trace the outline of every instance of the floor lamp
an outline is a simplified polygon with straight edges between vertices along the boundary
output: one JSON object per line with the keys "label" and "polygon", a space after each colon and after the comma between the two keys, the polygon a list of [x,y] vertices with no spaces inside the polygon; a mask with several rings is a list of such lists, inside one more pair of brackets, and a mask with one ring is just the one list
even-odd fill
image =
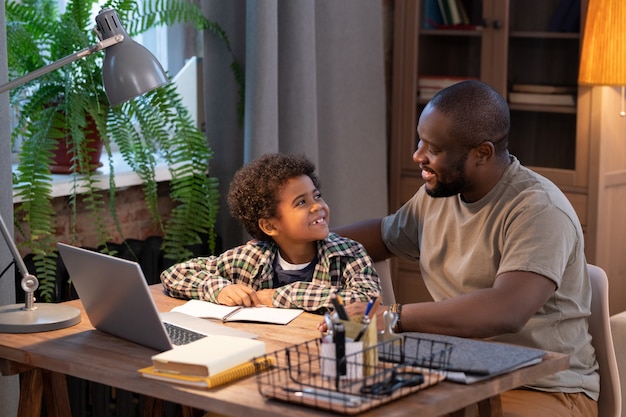
{"label": "floor lamp", "polygon": [[[31,80],[99,51],[106,50],[102,69],[104,89],[111,106],[115,106],[163,85],[169,81],[160,63],[147,49],[130,38],[123,27],[114,9],[102,9],[96,17],[96,29],[100,42],[0,86],[0,95]],[[28,272],[4,220],[0,214],[0,229],[4,240],[22,277],[21,286],[25,293],[25,304],[16,304],[0,307],[0,333],[27,333],[54,330],[72,326],[80,322],[80,309],[60,304],[35,303],[34,294],[39,284],[38,279]]]}

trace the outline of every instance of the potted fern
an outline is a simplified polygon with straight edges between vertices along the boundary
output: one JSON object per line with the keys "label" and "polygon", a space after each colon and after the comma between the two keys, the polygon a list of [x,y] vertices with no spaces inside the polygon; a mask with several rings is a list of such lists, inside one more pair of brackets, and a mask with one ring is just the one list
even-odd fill
{"label": "potted fern", "polygon": [[[100,246],[105,248],[110,235],[103,220],[109,215],[116,219],[114,183],[111,179],[107,206],[93,174],[94,167],[89,154],[95,145],[90,133],[96,133],[103,143],[104,153],[108,155],[111,178],[115,175],[112,159],[112,142],[116,143],[124,159],[142,179],[145,199],[155,225],[163,230],[163,251],[166,259],[175,262],[190,256],[189,246],[199,242],[201,235],[208,236],[210,247],[215,243],[214,225],[218,208],[217,180],[209,175],[209,162],[212,156],[207,139],[197,128],[172,83],[116,107],[109,106],[102,84],[101,64],[103,57],[102,53],[91,55],[41,77],[11,91],[11,102],[18,110],[17,124],[12,135],[22,137],[18,171],[14,175],[14,189],[21,203],[15,208],[15,223],[24,238],[24,245],[31,251],[40,285],[39,296],[50,302],[56,284],[55,215],[51,201],[52,178],[51,159],[60,142],[71,150],[74,190],[80,190],[92,214]],[[205,18],[198,7],[183,0],[150,1],[112,0],[100,5],[97,0],[69,0],[63,13],[57,11],[56,0],[6,0],[8,66],[11,79],[18,77],[98,42],[92,30],[94,26],[93,10],[98,7],[115,9],[131,38],[158,25],[169,25],[177,22],[192,23],[197,29],[209,29],[222,39],[230,50],[226,36],[219,27]],[[170,196],[176,205],[166,222],[162,220],[157,203],[157,186],[154,177],[157,153],[165,159],[172,175]],[[69,203],[76,204],[76,192]]]}

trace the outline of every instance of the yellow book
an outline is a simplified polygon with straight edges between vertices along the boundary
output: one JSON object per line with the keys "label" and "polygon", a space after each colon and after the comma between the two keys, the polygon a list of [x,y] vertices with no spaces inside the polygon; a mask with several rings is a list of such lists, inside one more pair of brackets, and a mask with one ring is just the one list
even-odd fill
{"label": "yellow book", "polygon": [[138,370],[142,377],[200,388],[205,388],[209,389],[217,387],[239,379],[270,368],[275,363],[272,357],[261,357],[252,360],[207,377],[179,374],[181,373],[162,372],[155,369],[153,365]]}
{"label": "yellow book", "polygon": [[160,372],[172,372],[192,376],[207,377],[232,368],[240,364],[261,356],[265,353],[265,342],[253,339],[228,336],[222,336],[212,335],[152,356],[153,367]]}

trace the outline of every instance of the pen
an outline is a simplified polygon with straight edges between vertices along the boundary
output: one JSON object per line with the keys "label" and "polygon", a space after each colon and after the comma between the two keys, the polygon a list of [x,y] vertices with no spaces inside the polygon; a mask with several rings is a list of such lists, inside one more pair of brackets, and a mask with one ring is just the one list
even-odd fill
{"label": "pen", "polygon": [[332,302],[336,312],[341,320],[349,320],[349,317],[346,310],[342,300],[340,296],[337,294],[331,298],[331,302]]}
{"label": "pen", "polygon": [[283,391],[289,392],[299,397],[308,398],[318,401],[323,400],[334,403],[338,403],[338,405],[343,405],[349,407],[358,407],[363,402],[363,398],[357,395],[344,393],[342,392],[319,388],[311,388],[305,387],[301,389],[296,389],[283,387]]}
{"label": "pen", "polygon": [[380,299],[380,297],[375,298],[371,303],[371,307],[370,308],[368,303],[369,310],[368,308],[368,311],[367,309],[365,314],[371,321],[372,315],[373,317],[376,313],[381,304]]}
{"label": "pen", "polygon": [[364,320],[365,318],[365,317],[369,317],[369,315],[370,311],[373,306],[375,300],[371,300],[368,302],[364,315]]}
{"label": "pen", "polygon": [[362,320],[363,325],[356,337],[355,337],[354,341],[357,342],[362,338],[366,331],[370,323],[370,319],[366,316],[364,316]]}
{"label": "pen", "polygon": [[376,299],[369,301],[364,314],[362,321],[363,325],[359,332],[353,341],[358,342],[363,337],[368,327],[371,322],[371,317],[375,314],[380,304],[378,296]]}
{"label": "pen", "polygon": [[222,322],[225,322],[235,314],[240,311],[243,307],[241,306],[239,306],[233,310],[222,317]]}

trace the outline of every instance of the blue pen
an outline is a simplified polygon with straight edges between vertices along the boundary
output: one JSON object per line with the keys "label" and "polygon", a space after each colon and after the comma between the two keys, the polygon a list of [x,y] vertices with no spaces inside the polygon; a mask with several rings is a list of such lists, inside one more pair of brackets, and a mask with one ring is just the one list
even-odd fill
{"label": "blue pen", "polygon": [[364,317],[368,317],[371,310],[374,304],[374,300],[371,300],[369,301],[364,314]]}

